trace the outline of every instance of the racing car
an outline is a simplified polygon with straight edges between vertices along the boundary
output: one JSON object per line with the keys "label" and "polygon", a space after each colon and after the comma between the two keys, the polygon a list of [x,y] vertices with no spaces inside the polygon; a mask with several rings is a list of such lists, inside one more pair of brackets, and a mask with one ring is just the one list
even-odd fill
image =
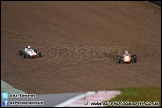
{"label": "racing car", "polygon": [[38,53],[37,49],[31,48],[31,46],[27,46],[27,48],[26,46],[24,50],[20,49],[19,48],[19,52],[20,56],[24,55],[24,58],[31,57],[31,58],[34,57],[41,57],[41,52],[39,51]]}
{"label": "racing car", "polygon": [[129,54],[127,50],[123,56],[119,55],[118,56],[118,63],[122,63],[120,62],[126,63],[135,62],[136,64],[137,57],[135,53],[133,54]]}

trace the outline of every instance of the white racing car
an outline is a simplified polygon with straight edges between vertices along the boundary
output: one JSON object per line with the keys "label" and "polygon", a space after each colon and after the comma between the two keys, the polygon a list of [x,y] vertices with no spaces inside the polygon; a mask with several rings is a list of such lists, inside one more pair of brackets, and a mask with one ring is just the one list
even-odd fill
{"label": "white racing car", "polygon": [[30,47],[31,46],[27,46],[24,50],[20,49],[19,52],[20,56],[23,55],[24,55],[24,58],[31,57],[41,57],[41,52],[39,52],[35,49]]}

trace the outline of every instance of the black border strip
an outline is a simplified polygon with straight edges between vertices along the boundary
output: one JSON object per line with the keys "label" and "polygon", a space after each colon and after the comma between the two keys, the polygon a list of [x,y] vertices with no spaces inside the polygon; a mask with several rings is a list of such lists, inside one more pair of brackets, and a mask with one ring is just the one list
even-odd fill
{"label": "black border strip", "polygon": [[148,2],[153,3],[161,7],[161,1],[150,1]]}

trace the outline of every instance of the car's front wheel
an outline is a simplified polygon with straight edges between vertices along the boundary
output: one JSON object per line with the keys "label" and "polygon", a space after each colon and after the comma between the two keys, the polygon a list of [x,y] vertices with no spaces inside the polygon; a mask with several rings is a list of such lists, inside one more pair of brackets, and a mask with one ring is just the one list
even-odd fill
{"label": "car's front wheel", "polygon": [[25,52],[24,54],[24,58],[27,58],[27,54]]}
{"label": "car's front wheel", "polygon": [[42,52],[37,52],[37,54],[40,58],[42,56],[41,53]]}
{"label": "car's front wheel", "polygon": [[133,54],[133,59],[136,64],[137,57],[136,54]]}
{"label": "car's front wheel", "polygon": [[34,52],[37,53],[37,49],[34,49]]}

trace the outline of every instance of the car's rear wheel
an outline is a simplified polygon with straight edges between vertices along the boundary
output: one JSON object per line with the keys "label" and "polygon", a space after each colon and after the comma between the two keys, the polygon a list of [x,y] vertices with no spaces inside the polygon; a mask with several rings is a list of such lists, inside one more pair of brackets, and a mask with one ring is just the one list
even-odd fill
{"label": "car's rear wheel", "polygon": [[19,51],[20,56],[23,55],[23,50],[21,48]]}
{"label": "car's rear wheel", "polygon": [[121,55],[118,55],[118,63],[121,63]]}

